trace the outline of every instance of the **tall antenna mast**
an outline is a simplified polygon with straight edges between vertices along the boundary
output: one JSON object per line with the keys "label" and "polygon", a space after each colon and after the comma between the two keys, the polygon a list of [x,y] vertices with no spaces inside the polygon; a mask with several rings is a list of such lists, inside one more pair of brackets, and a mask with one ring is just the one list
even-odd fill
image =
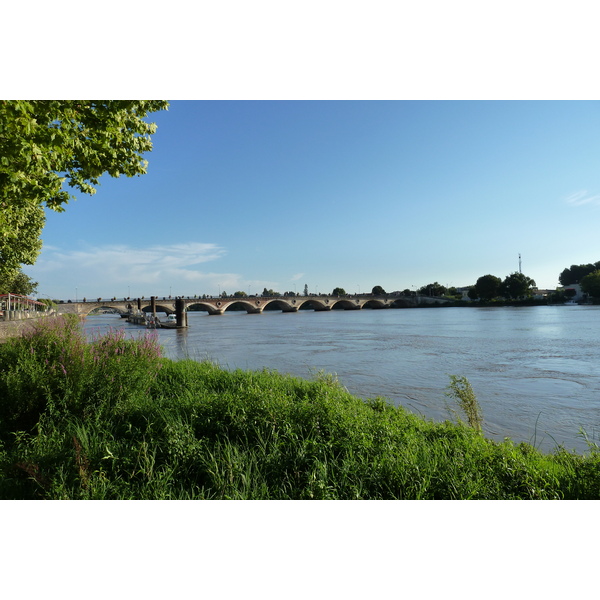
{"label": "tall antenna mast", "polygon": [[521,266],[521,255],[519,252],[519,271],[520,275],[522,273]]}

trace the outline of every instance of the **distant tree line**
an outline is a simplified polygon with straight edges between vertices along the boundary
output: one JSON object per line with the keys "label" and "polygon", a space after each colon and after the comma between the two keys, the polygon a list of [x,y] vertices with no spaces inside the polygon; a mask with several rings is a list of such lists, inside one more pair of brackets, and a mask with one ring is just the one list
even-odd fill
{"label": "distant tree line", "polygon": [[575,284],[580,284],[583,278],[599,270],[600,270],[600,260],[599,262],[577,265],[573,265],[569,268],[564,269],[559,276],[560,285],[567,286]]}
{"label": "distant tree line", "polygon": [[596,301],[600,301],[600,268],[582,278],[580,283],[582,291],[593,297]]}
{"label": "distant tree line", "polygon": [[486,301],[490,301],[496,298],[500,297],[511,300],[526,299],[533,297],[533,291],[536,286],[536,282],[531,278],[519,272],[514,272],[507,276],[502,281],[499,277],[489,274],[480,277],[468,293],[469,298],[473,300],[478,299]]}

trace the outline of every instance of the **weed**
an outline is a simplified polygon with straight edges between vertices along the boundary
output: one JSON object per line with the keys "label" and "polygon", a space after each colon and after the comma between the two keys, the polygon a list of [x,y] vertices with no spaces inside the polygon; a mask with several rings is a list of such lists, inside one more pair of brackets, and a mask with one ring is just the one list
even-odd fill
{"label": "weed", "polygon": [[446,396],[454,400],[459,408],[464,414],[467,420],[469,426],[478,431],[482,432],[483,417],[479,403],[470,383],[465,376],[449,375],[450,379],[450,383],[446,392]]}

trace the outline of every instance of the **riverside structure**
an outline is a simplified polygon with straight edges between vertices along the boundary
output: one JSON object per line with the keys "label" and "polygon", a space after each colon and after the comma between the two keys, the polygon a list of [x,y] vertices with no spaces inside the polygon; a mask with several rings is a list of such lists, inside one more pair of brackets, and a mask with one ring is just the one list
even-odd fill
{"label": "riverside structure", "polygon": [[26,296],[8,293],[0,295],[0,320],[8,321],[25,319],[38,316],[48,311],[48,305],[34,300]]}
{"label": "riverside structure", "polygon": [[183,313],[193,307],[197,310],[206,312],[210,315],[220,315],[233,306],[250,314],[259,314],[268,307],[272,310],[281,310],[285,312],[296,312],[301,309],[312,309],[316,311],[328,311],[333,309],[358,310],[365,308],[375,309],[416,307],[421,305],[444,304],[452,301],[444,297],[414,296],[404,296],[396,294],[368,295],[327,296],[323,295],[316,296],[244,297],[226,297],[194,298],[185,297],[169,298],[153,296],[149,299],[103,300],[61,303],[57,307],[57,312],[63,314],[70,313],[85,316],[98,309],[112,309],[121,314],[126,314],[133,309],[151,313],[162,312],[169,314],[177,313],[178,303]]}

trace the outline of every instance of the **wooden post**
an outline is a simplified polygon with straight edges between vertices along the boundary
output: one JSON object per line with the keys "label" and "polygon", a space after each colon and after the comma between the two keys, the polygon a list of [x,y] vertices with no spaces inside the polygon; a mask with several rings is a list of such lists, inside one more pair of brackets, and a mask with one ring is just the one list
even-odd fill
{"label": "wooden post", "polygon": [[156,318],[156,296],[151,296],[151,311],[154,317]]}

